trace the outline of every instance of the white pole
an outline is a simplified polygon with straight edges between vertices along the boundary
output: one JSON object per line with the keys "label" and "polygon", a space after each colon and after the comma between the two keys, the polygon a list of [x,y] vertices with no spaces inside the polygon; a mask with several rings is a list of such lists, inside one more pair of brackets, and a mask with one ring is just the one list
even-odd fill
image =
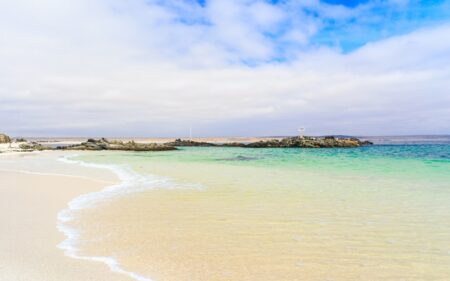
{"label": "white pole", "polygon": [[306,128],[302,127],[298,129],[299,135],[302,139],[304,136],[305,129]]}
{"label": "white pole", "polygon": [[192,127],[190,127],[189,134],[189,138],[192,142]]}

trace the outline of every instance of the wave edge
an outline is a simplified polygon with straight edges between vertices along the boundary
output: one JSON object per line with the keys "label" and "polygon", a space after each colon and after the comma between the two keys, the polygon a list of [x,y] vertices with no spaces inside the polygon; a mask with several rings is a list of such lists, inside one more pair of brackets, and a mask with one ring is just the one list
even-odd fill
{"label": "wave edge", "polygon": [[65,235],[66,239],[56,246],[60,249],[63,250],[66,256],[77,259],[99,262],[106,264],[112,272],[114,272],[126,275],[138,281],[155,281],[147,277],[134,272],[125,270],[114,257],[96,256],[84,256],[79,253],[80,251],[76,246],[80,235],[78,230],[66,224],[73,220],[77,211],[95,206],[96,203],[119,196],[126,194],[134,193],[158,187],[167,187],[171,181],[165,178],[153,176],[144,176],[137,173],[131,169],[125,166],[106,164],[96,164],[70,159],[79,155],[72,155],[59,158],[58,160],[70,164],[77,164],[85,167],[110,170],[119,177],[120,183],[108,186],[101,190],[81,195],[71,200],[68,204],[67,208],[60,211],[57,216],[58,223],[56,228]]}

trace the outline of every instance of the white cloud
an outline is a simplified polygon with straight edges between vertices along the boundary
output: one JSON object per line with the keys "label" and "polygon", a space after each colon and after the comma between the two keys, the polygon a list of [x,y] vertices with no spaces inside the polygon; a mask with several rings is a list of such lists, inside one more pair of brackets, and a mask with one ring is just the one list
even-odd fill
{"label": "white cloud", "polygon": [[[353,53],[343,54],[337,50],[324,47],[299,53],[295,60],[288,62],[268,62],[251,67],[240,62],[242,58],[264,60],[273,56],[277,46],[263,34],[279,27],[278,23],[293,17],[285,10],[255,1],[214,1],[205,9],[177,1],[171,6],[162,6],[137,0],[124,2],[100,0],[94,1],[41,1],[38,6],[32,1],[0,1],[0,130],[15,134],[84,134],[177,135],[194,123],[200,134],[293,134],[297,125],[306,125],[312,133],[390,134],[397,133],[450,133],[450,41],[450,25],[445,25],[421,30],[405,35],[366,45]],[[292,31],[304,45],[320,25],[301,14],[292,24],[286,36]],[[181,22],[179,12],[190,13],[190,23]],[[334,12],[336,16],[344,16],[344,12]],[[194,24],[205,20],[208,24]]]}

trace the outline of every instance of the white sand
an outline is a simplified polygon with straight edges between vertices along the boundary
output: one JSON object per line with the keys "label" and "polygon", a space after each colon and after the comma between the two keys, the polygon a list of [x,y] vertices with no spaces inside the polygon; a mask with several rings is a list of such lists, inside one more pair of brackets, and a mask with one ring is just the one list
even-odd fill
{"label": "white sand", "polygon": [[[65,239],[64,235],[57,230],[57,213],[66,207],[67,202],[79,195],[102,189],[107,183],[75,176],[63,176],[66,163],[57,164],[55,155],[51,153],[0,155],[0,281],[7,281],[39,281],[106,280],[110,281],[123,280],[133,280],[126,276],[111,272],[105,264],[83,260],[79,260],[68,257],[56,246]],[[105,179],[116,180],[113,175],[109,175],[101,171],[97,171]],[[30,173],[25,171],[32,171],[40,173],[61,174],[60,176],[54,175],[42,175]],[[35,165],[41,161],[43,165]]]}
{"label": "white sand", "polygon": [[0,153],[13,152],[18,151],[20,150],[19,145],[22,143],[1,143],[0,146]]}

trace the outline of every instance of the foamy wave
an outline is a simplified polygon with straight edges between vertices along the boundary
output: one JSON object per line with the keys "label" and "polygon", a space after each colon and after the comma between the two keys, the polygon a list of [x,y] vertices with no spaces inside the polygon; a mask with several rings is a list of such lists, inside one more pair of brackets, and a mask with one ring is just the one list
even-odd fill
{"label": "foamy wave", "polygon": [[120,183],[106,187],[103,190],[82,195],[74,199],[68,203],[68,207],[58,213],[58,230],[65,234],[66,239],[57,246],[64,251],[68,257],[105,263],[113,272],[121,273],[126,275],[139,281],[152,281],[151,279],[133,272],[127,271],[112,257],[90,256],[85,256],[81,255],[79,250],[76,246],[79,239],[79,231],[67,225],[67,223],[74,219],[77,211],[84,209],[93,207],[100,202],[110,200],[118,196],[134,193],[156,188],[201,188],[201,185],[180,185],[167,178],[149,175],[142,175],[137,173],[127,166],[121,165],[100,164],[88,163],[81,161],[71,159],[79,155],[63,156],[58,160],[70,164],[75,164],[91,168],[110,170],[116,174],[120,180]]}

